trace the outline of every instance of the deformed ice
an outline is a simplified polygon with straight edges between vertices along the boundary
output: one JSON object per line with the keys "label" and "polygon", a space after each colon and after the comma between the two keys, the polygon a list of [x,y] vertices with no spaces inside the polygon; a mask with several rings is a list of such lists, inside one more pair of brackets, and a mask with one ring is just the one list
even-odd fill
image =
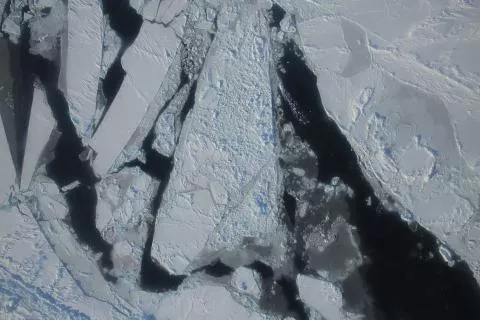
{"label": "deformed ice", "polygon": [[46,99],[46,96],[42,88],[34,86],[33,99],[27,137],[21,180],[21,188],[28,188],[33,175],[39,163],[40,157],[49,140],[56,123]]}
{"label": "deformed ice", "polygon": [[265,245],[269,244],[278,227],[278,212],[277,201],[280,183],[276,167],[275,145],[271,142],[266,143],[261,139],[262,133],[274,133],[267,58],[256,55],[256,35],[242,31],[254,28],[267,37],[266,22],[261,10],[255,5],[239,6],[237,30],[227,30],[215,38],[203,72],[200,76],[195,97],[195,105],[187,116],[174,157],[174,167],[158,213],[152,250],[152,257],[173,274],[188,273],[188,268],[201,254],[203,249],[211,253],[222,249],[233,249],[241,245],[244,237],[251,237]]}

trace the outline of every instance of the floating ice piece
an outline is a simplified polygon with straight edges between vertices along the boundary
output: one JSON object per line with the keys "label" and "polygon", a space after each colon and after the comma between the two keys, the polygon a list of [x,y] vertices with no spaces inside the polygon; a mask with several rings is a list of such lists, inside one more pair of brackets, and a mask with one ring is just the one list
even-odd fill
{"label": "floating ice piece", "polygon": [[[92,148],[98,153],[93,165],[96,172],[101,176],[105,175],[142,120],[149,104],[153,99],[164,77],[176,51],[180,43],[179,39],[173,28],[167,27],[154,23],[144,22],[136,39],[123,56],[122,64],[127,74],[118,93],[94,136],[91,142]],[[185,17],[178,17],[175,23],[181,27],[185,21]]]}
{"label": "floating ice piece", "polygon": [[448,266],[452,267],[455,263],[455,259],[454,254],[448,246],[442,243],[439,246],[439,252],[442,258]]}
{"label": "floating ice piece", "polygon": [[34,173],[37,167],[39,159],[48,141],[56,123],[46,99],[43,89],[35,86],[34,89],[32,106],[29,124],[22,172],[20,184],[21,188],[28,188]]}
{"label": "floating ice piece", "polygon": [[350,77],[355,75],[362,71],[366,70],[371,64],[371,56],[367,44],[367,38],[365,33],[363,29],[359,26],[347,20],[342,20],[342,27],[344,35],[344,39],[350,51],[349,59],[341,75],[345,77]]}
{"label": "floating ice piece", "polygon": [[240,267],[233,273],[232,277],[231,284],[238,292],[249,295],[259,300],[261,296],[261,289],[259,285],[260,281],[260,277],[254,270],[243,267]]}
{"label": "floating ice piece", "polygon": [[81,136],[88,134],[96,109],[96,102],[102,55],[102,37],[103,17],[101,5],[100,1],[78,0],[72,0],[68,2],[68,41],[65,65],[67,70],[66,75],[66,98],[69,103],[70,112],[78,131]]}
{"label": "floating ice piece", "polygon": [[62,192],[66,192],[74,189],[80,185],[80,183],[77,179],[77,181],[75,181],[61,188],[61,190]]}
{"label": "floating ice piece", "polygon": [[[268,69],[267,48],[261,37],[267,38],[266,22],[262,13],[254,5],[242,6],[236,30],[227,30],[216,37],[206,61],[206,66],[198,81],[194,107],[187,116],[174,157],[174,167],[158,213],[152,249],[152,257],[174,274],[188,273],[188,266],[201,255],[202,249],[213,252],[223,249],[232,249],[241,245],[245,236],[269,243],[278,225],[277,206],[279,178],[277,174],[274,141],[261,139],[265,135],[272,136],[274,132]],[[260,35],[249,32],[253,27]]]}
{"label": "floating ice piece", "polygon": [[[21,28],[22,18],[20,14],[20,13],[15,12],[6,17],[1,26],[1,31],[4,33],[8,34],[9,38],[9,40],[13,42],[14,43],[18,43],[21,33]],[[2,10],[3,12],[3,7]]]}
{"label": "floating ice piece", "polygon": [[349,319],[342,310],[343,300],[341,290],[333,284],[329,282],[304,275],[297,275],[297,284],[299,291],[300,298],[307,306],[320,312],[325,319],[330,320],[336,320]]}
{"label": "floating ice piece", "polygon": [[30,36],[29,41],[30,46],[29,48],[30,54],[39,55],[49,60],[54,61],[57,57],[58,38],[60,37],[66,26],[67,19],[66,18],[66,4],[62,1],[56,1],[51,4],[43,1],[42,6],[48,6],[49,12],[46,16],[39,7],[36,12],[31,12],[34,14],[32,18],[30,18],[29,23]]}
{"label": "floating ice piece", "polygon": [[[112,296],[110,301],[105,300],[101,301],[84,293],[59,259],[54,250],[42,233],[36,220],[30,215],[21,214],[15,206],[4,211],[0,206],[0,212],[2,219],[0,226],[0,237],[2,244],[0,251],[0,277],[2,297],[0,304],[0,318],[5,319],[76,319],[81,320],[92,319],[124,319],[127,315],[118,311],[119,305]],[[130,317],[129,319],[139,319],[139,317]]]}
{"label": "floating ice piece", "polygon": [[135,9],[138,13],[142,15],[145,20],[153,22],[155,21],[164,24],[168,24],[173,21],[176,17],[182,13],[188,3],[188,0],[130,0],[129,2],[131,7]]}

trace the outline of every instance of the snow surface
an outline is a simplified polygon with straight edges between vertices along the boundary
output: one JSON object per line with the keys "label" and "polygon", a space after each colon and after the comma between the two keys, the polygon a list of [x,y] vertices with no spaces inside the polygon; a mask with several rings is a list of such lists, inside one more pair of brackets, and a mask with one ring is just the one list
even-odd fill
{"label": "snow surface", "polygon": [[[312,319],[356,319],[343,309],[342,292],[335,282],[346,278],[361,260],[354,239],[355,230],[348,226],[341,208],[349,186],[313,184],[315,162],[305,145],[281,154],[289,167],[281,173],[276,160],[280,153],[271,99],[269,30],[265,11],[272,6],[270,1],[219,1],[130,0],[130,5],[145,18],[139,34],[120,60],[127,76],[94,136],[92,127],[99,118],[98,84],[119,50],[119,40],[108,26],[98,1],[70,0],[66,8],[61,1],[31,1],[30,12],[22,14],[23,1],[12,1],[13,10],[3,21],[2,32],[13,44],[19,41],[21,25],[27,22],[33,30],[30,52],[56,61],[56,42],[62,35],[61,86],[69,103],[70,116],[83,140],[97,152],[93,167],[102,180],[95,186],[98,195],[96,227],[113,248],[111,255],[114,266],[109,274],[118,278],[117,284],[106,281],[97,256],[79,242],[69,223],[68,205],[63,192],[46,175],[41,157],[55,124],[40,86],[35,86],[20,192],[15,186],[15,172],[3,124],[0,120],[0,296],[0,317],[58,319],[284,319],[284,315],[264,315],[259,306],[264,288],[259,273],[243,266],[258,258],[268,261],[275,271],[284,267],[288,241],[279,206],[283,188],[303,188],[295,197],[299,204],[295,214],[299,222],[307,221],[311,197],[327,194],[326,209],[336,206],[337,214],[328,230],[308,229],[300,238],[305,244],[315,275],[295,275],[300,298],[310,310]],[[358,154],[364,172],[381,197],[391,195],[405,210],[404,215],[419,222],[445,242],[439,249],[446,262],[451,262],[450,247],[467,262],[480,282],[479,223],[480,148],[477,140],[480,118],[480,69],[477,59],[480,53],[480,7],[478,2],[445,0],[356,1],[280,0],[282,7],[296,16],[281,21],[282,33],[298,33],[309,64],[317,76],[323,104]],[[189,274],[218,258],[236,270],[224,280],[193,276],[176,291],[166,293],[148,292],[139,287],[140,266],[149,226],[155,218],[150,211],[151,201],[160,183],[137,168],[111,169],[119,162],[137,157],[142,139],[153,125],[156,137],[153,148],[166,157],[173,156],[174,165],[156,218],[152,251],[153,260],[173,274]],[[215,24],[217,31],[198,79],[194,105],[182,126],[177,118],[192,83],[181,89],[156,121],[158,113],[177,88],[180,61],[178,52],[186,38],[187,10],[189,15],[207,17],[192,28],[209,36]],[[52,8],[50,15],[42,17],[43,8]],[[261,256],[259,248],[270,252]]]}

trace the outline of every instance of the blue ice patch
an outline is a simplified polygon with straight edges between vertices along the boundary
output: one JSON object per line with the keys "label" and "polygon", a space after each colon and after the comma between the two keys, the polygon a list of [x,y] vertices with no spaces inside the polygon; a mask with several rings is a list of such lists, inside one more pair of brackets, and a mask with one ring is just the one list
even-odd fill
{"label": "blue ice patch", "polygon": [[268,205],[264,199],[261,195],[257,195],[255,198],[255,201],[260,210],[260,214],[264,216],[268,215]]}
{"label": "blue ice patch", "polygon": [[248,288],[246,283],[244,282],[242,282],[241,285],[241,289],[245,291],[246,289],[247,291],[247,287]]}

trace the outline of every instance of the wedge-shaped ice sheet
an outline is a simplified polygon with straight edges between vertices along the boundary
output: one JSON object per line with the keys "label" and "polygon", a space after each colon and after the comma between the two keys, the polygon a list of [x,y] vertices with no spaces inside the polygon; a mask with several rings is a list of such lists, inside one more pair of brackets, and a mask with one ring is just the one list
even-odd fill
{"label": "wedge-shaped ice sheet", "polygon": [[[98,154],[94,162],[94,170],[101,176],[105,175],[140,123],[146,111],[149,104],[153,99],[163,80],[180,42],[174,27],[165,27],[161,25],[144,21],[139,34],[132,46],[127,50],[122,59],[122,64],[126,72],[126,77],[119,91],[92,140],[91,145]],[[182,16],[176,19],[174,24],[181,30],[186,18]]]}

